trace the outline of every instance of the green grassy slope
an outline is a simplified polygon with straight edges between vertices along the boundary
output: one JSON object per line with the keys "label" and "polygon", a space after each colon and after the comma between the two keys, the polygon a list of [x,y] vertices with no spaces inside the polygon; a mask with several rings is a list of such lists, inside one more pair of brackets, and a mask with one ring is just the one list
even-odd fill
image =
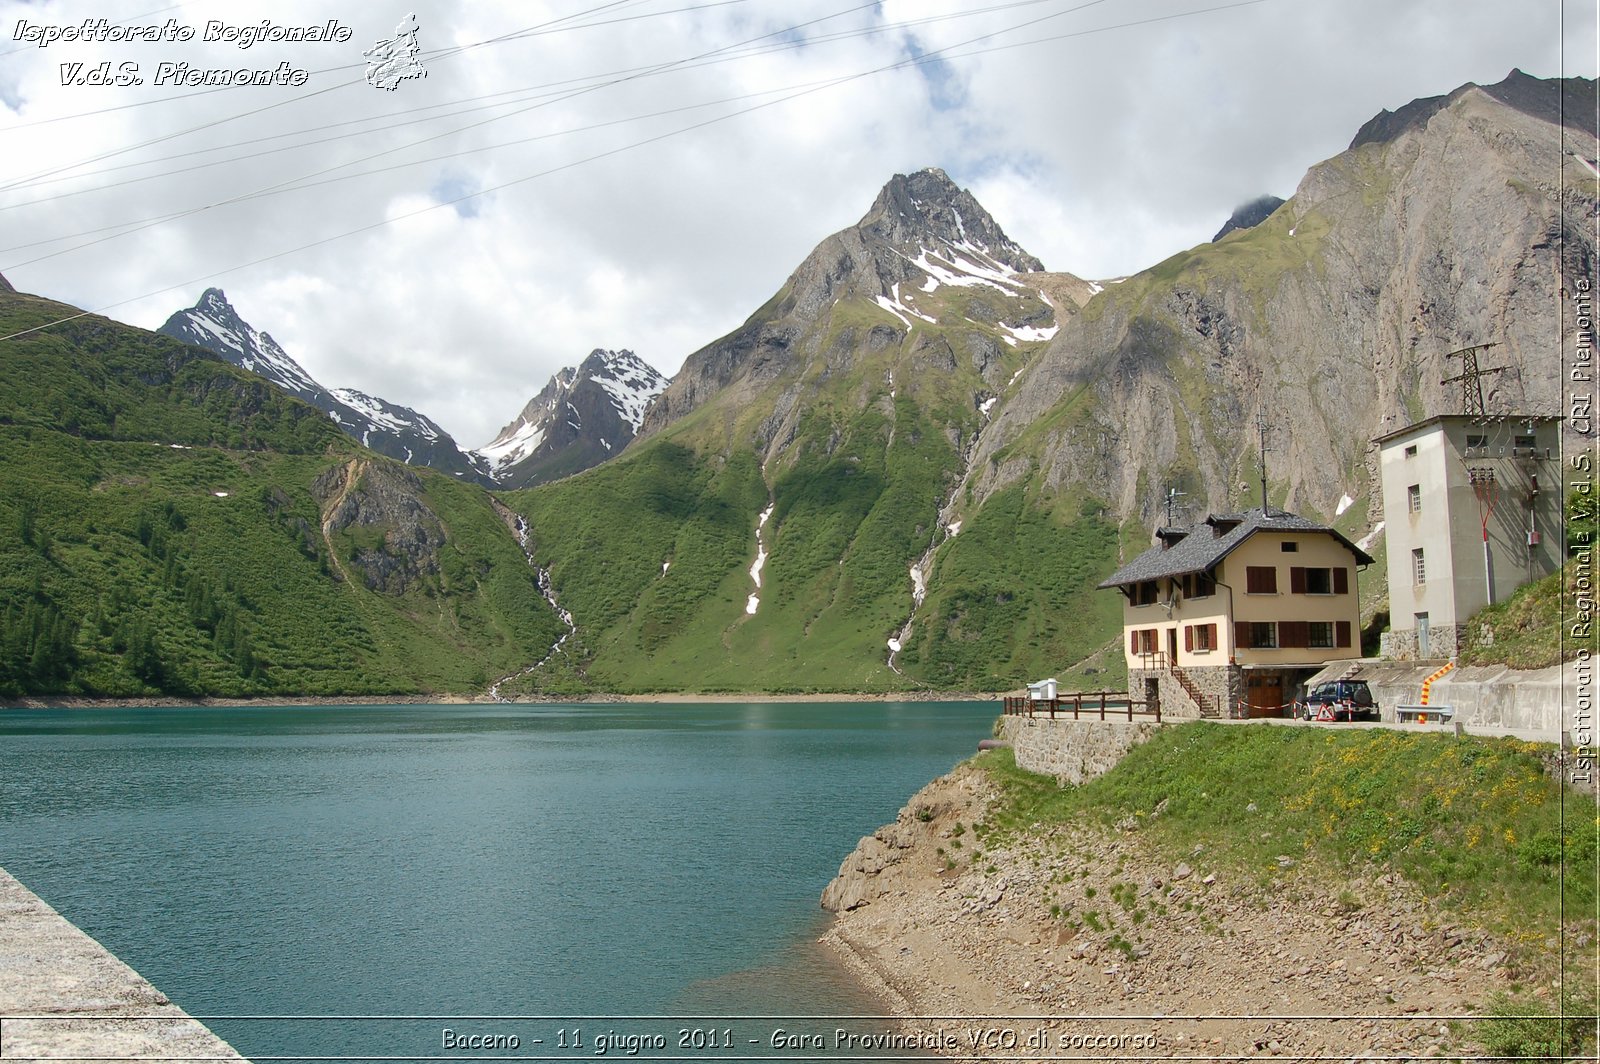
{"label": "green grassy slope", "polygon": [[[257,378],[185,345],[95,317],[6,343],[0,366],[0,539],[0,694],[173,695],[374,694],[472,690],[541,656],[563,628],[540,596],[520,549],[481,491],[430,473],[414,474],[349,442],[326,417]],[[439,540],[407,585],[373,588],[363,574],[406,561],[399,526],[379,520],[336,521],[324,533],[329,478],[352,464],[359,471],[349,495],[364,504],[382,488],[414,509]],[[62,316],[63,307],[34,297],[0,294],[0,334]]]}
{"label": "green grassy slope", "polygon": [[1588,594],[1577,582],[1584,577],[1578,565],[1569,565],[1566,569],[1520,587],[1507,601],[1484,607],[1468,622],[1459,661],[1464,665],[1504,665],[1518,669],[1540,669],[1573,659],[1585,650],[1592,654],[1597,649],[1593,624],[1585,624],[1577,611],[1577,602]]}
{"label": "green grassy slope", "polygon": [[[1110,825],[1132,816],[1155,844],[1180,857],[1202,842],[1209,854],[1259,876],[1263,884],[1290,874],[1341,877],[1372,863],[1388,864],[1424,891],[1442,911],[1471,915],[1489,928],[1521,937],[1534,930],[1539,943],[1565,910],[1569,919],[1593,922],[1596,901],[1597,819],[1593,800],[1574,794],[1563,801],[1563,786],[1545,773],[1538,743],[1368,729],[1338,730],[1190,724],[1162,728],[1150,741],[1133,749],[1111,772],[1078,788],[1059,788],[1054,779],[1017,769],[1008,749],[979,756],[1005,796],[983,831],[1025,835],[1036,824],[1062,823],[1085,817]],[[1298,863],[1290,873],[1277,858],[1287,854]]]}
{"label": "green grassy slope", "polygon": [[[986,846],[1030,846],[1067,864],[1060,874],[1070,879],[1074,872],[1058,841],[1043,842],[1051,826],[1094,823],[1119,831],[1134,823],[1140,835],[1176,865],[1203,851],[1207,863],[1235,869],[1274,897],[1308,888],[1353,913],[1375,903],[1354,887],[1393,870],[1430,899],[1420,918],[1424,928],[1475,925],[1495,935],[1522,982],[1482,999],[1483,989],[1467,985],[1462,1004],[1499,1019],[1450,1025],[1460,1049],[1496,1057],[1595,1058],[1593,953],[1600,825],[1593,798],[1567,789],[1545,770],[1552,747],[1518,741],[1364,729],[1336,730],[1195,724],[1164,727],[1148,742],[1133,749],[1108,774],[1075,788],[1017,768],[1010,749],[982,753],[976,761],[999,787],[1000,798],[961,851],[977,862]],[[1134,927],[1164,919],[1165,910],[1131,888],[1113,885],[1108,904],[1121,906]],[[1097,912],[1074,912],[1069,905],[1059,916],[1070,924],[1097,924]],[[1574,1020],[1550,1019],[1558,1007]]]}
{"label": "green grassy slope", "polygon": [[1116,594],[1095,590],[1095,585],[1116,567],[1117,530],[1091,501],[1072,509],[1062,498],[1040,500],[1018,485],[995,494],[941,551],[928,595],[903,659],[907,668],[936,686],[996,690],[1010,689],[1050,674],[1086,688],[1119,688],[1127,682],[1121,654],[1107,655],[1103,672],[1088,676],[1071,670],[1120,633],[1122,599]]}
{"label": "green grassy slope", "polygon": [[[530,519],[537,559],[549,566],[562,604],[576,615],[587,683],[606,690],[879,691],[931,686],[1009,686],[1016,677],[1059,667],[1063,655],[1082,657],[1116,628],[1115,604],[1082,595],[1084,579],[1103,568],[1112,536],[1092,520],[1060,521],[1033,506],[1005,508],[942,547],[938,571],[954,573],[953,594],[991,596],[1004,584],[1027,602],[1028,624],[1016,623],[1015,611],[958,607],[985,632],[983,646],[970,646],[958,625],[922,626],[930,634],[895,672],[888,667],[888,641],[900,631],[912,609],[911,566],[942,536],[938,510],[960,481],[965,449],[983,421],[976,398],[992,392],[970,351],[987,349],[1007,377],[1039,347],[1000,345],[997,330],[974,319],[986,300],[1015,298],[965,289],[947,307],[927,301],[941,321],[899,330],[893,314],[861,301],[843,300],[794,348],[798,355],[783,375],[736,399],[721,396],[604,466],[566,481],[508,495],[505,501]],[[770,504],[773,511],[762,533],[767,552],[757,612],[747,613],[758,516]],[[787,441],[762,467],[760,455],[784,396],[798,396]],[[1094,619],[1088,628],[1044,608],[1044,598]],[[552,662],[551,684],[566,682]]]}

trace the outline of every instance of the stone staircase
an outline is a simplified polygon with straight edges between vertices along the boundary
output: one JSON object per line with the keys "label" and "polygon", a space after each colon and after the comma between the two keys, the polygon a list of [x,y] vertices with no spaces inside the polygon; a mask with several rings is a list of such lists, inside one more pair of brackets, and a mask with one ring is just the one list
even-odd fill
{"label": "stone staircase", "polygon": [[1195,706],[1201,718],[1217,718],[1222,715],[1220,707],[1213,705],[1181,668],[1174,664],[1168,664],[1167,670],[1173,678],[1186,693]]}

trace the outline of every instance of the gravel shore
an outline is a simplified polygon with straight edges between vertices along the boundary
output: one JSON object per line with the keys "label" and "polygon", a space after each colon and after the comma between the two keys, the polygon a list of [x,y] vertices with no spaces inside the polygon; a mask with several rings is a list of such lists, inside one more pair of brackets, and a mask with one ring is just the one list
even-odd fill
{"label": "gravel shore", "polygon": [[980,1027],[917,1017],[993,1017],[994,1038],[1049,1056],[1136,1058],[1440,1056],[1470,1040],[1471,1020],[1453,1030],[1449,1018],[1470,1014],[1494,992],[1529,974],[1508,966],[1507,949],[1482,931],[1456,926],[1400,877],[1378,871],[1337,885],[1295,870],[1290,859],[1266,887],[1210,863],[1203,847],[1179,860],[1158,854],[1138,831],[1085,826],[1036,830],[1016,843],[982,850],[972,831],[996,796],[982,771],[964,765],[918,793],[891,824],[861,841],[822,898],[839,915],[823,939],[910,1029],[947,1028],[967,1045]]}

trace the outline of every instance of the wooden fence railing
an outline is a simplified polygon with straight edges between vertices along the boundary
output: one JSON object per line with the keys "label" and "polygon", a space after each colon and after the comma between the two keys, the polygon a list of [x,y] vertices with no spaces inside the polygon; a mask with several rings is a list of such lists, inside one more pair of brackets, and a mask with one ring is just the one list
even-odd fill
{"label": "wooden fence railing", "polygon": [[1053,720],[1059,715],[1079,719],[1098,716],[1100,720],[1124,718],[1131,721],[1137,717],[1147,717],[1159,722],[1161,718],[1159,702],[1152,710],[1144,700],[1133,700],[1128,692],[1098,691],[1063,694],[1051,699],[1036,699],[1025,696],[1003,696],[1004,714],[1010,716],[1047,716]]}

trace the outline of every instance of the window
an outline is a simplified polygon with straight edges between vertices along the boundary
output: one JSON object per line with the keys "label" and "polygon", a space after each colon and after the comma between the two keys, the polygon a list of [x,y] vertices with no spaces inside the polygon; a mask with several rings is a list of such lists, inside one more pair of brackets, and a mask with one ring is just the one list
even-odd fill
{"label": "window", "polygon": [[1273,594],[1277,593],[1276,576],[1276,568],[1272,566],[1247,566],[1246,573],[1246,593],[1251,594]]}
{"label": "window", "polygon": [[1422,585],[1426,583],[1426,573],[1424,551],[1421,547],[1412,550],[1412,561],[1413,581],[1414,585]]}
{"label": "window", "polygon": [[1207,653],[1217,648],[1217,627],[1216,623],[1185,626],[1185,651],[1193,653]]}
{"label": "window", "polygon": [[1133,585],[1132,604],[1136,606],[1154,605],[1158,600],[1158,585],[1156,581],[1144,581]]}
{"label": "window", "polygon": [[1487,447],[1488,443],[1488,436],[1480,434],[1468,434],[1466,437],[1466,447],[1470,449],[1483,448]]}
{"label": "window", "polygon": [[1307,636],[1307,646],[1311,648],[1334,648],[1334,627],[1332,622],[1309,622]]}
{"label": "window", "polygon": [[1146,629],[1130,630],[1130,651],[1134,656],[1155,654],[1157,646],[1157,629]]}
{"label": "window", "polygon": [[1417,445],[1410,445],[1404,448],[1403,456],[1407,459],[1417,457],[1418,449]]}
{"label": "window", "polygon": [[1414,484],[1407,487],[1407,495],[1408,511],[1411,513],[1420,513],[1422,508],[1421,499],[1420,485]]}
{"label": "window", "polygon": [[1277,626],[1276,622],[1244,622],[1243,625],[1246,629],[1244,642],[1247,648],[1254,649],[1276,649],[1278,645]]}
{"label": "window", "polygon": [[1326,595],[1344,592],[1337,587],[1341,583],[1347,583],[1347,577],[1342,582],[1336,578],[1345,574],[1343,570],[1336,570],[1326,567],[1290,567],[1290,593],[1299,594]]}
{"label": "window", "polygon": [[1280,549],[1282,552],[1289,553],[1297,552],[1299,544],[1295,541],[1285,541],[1280,543]]}
{"label": "window", "polygon": [[1215,579],[1208,573],[1193,573],[1184,575],[1179,584],[1184,598],[1199,598],[1208,597],[1215,593]]}

